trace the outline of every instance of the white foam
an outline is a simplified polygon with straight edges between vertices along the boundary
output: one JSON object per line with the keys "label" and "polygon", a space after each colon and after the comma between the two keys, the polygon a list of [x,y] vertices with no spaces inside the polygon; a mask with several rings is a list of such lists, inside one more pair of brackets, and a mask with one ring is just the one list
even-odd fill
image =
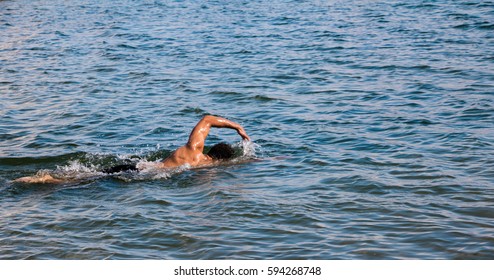
{"label": "white foam", "polygon": [[260,150],[261,146],[251,141],[245,140],[243,140],[240,144],[241,147],[243,152],[243,157],[251,158],[255,158],[257,156],[257,152]]}
{"label": "white foam", "polygon": [[77,160],[68,161],[68,165],[62,166],[57,166],[56,170],[50,173],[55,177],[61,179],[74,180],[92,178],[90,177],[100,176],[102,173],[98,171],[98,167],[92,164],[88,166],[82,163]]}
{"label": "white foam", "polygon": [[96,168],[93,164],[89,167],[83,164],[76,160],[68,161],[68,165],[62,166],[57,166],[57,170],[62,172],[65,173],[91,173],[95,172]]}
{"label": "white foam", "polygon": [[159,162],[150,162],[146,160],[139,160],[141,161],[137,162],[136,166],[140,171],[145,172],[151,170],[155,170],[159,169]]}

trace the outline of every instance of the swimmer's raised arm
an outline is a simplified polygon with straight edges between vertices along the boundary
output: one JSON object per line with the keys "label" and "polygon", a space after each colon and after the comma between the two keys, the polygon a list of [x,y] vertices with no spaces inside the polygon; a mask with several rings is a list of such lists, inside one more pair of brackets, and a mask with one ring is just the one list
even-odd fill
{"label": "swimmer's raised arm", "polygon": [[235,129],[240,136],[245,140],[250,140],[250,138],[245,131],[243,127],[239,124],[224,118],[208,115],[202,118],[197,124],[192,131],[189,137],[189,139],[186,145],[190,149],[202,151],[204,147],[204,143],[209,133],[211,127],[224,128]]}

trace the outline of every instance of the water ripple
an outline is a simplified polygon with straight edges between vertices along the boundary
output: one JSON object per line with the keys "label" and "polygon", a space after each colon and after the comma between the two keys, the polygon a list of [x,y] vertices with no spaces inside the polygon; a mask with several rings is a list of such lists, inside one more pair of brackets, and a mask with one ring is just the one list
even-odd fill
{"label": "water ripple", "polygon": [[[1,195],[0,256],[6,259],[463,259],[491,259],[494,255],[494,231],[492,209],[494,183],[493,35],[493,1],[383,1],[370,4],[360,1],[259,1],[208,3],[201,1],[80,1],[0,1],[0,116],[0,191]],[[243,157],[231,164],[200,169],[107,176],[99,170],[119,163],[148,163],[162,159],[186,142],[193,125],[205,114],[220,115],[241,123],[258,146],[236,148],[256,157]],[[17,177],[47,173],[76,181],[60,185],[24,185],[11,182]],[[212,130],[205,146],[221,141],[239,143],[234,131]]]}

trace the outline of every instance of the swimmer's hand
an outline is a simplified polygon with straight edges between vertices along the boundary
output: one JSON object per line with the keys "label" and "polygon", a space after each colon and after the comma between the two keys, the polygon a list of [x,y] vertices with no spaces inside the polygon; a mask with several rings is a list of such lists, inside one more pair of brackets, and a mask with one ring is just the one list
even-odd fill
{"label": "swimmer's hand", "polygon": [[239,127],[241,128],[237,129],[238,134],[242,137],[243,140],[251,141],[250,137],[247,134],[243,128],[244,127]]}

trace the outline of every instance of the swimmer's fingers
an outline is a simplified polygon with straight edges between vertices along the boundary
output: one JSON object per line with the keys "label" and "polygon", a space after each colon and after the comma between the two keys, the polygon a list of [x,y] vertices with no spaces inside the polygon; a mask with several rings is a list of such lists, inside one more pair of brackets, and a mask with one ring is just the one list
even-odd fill
{"label": "swimmer's fingers", "polygon": [[251,141],[249,136],[247,134],[243,128],[241,128],[238,130],[238,134],[245,140]]}

